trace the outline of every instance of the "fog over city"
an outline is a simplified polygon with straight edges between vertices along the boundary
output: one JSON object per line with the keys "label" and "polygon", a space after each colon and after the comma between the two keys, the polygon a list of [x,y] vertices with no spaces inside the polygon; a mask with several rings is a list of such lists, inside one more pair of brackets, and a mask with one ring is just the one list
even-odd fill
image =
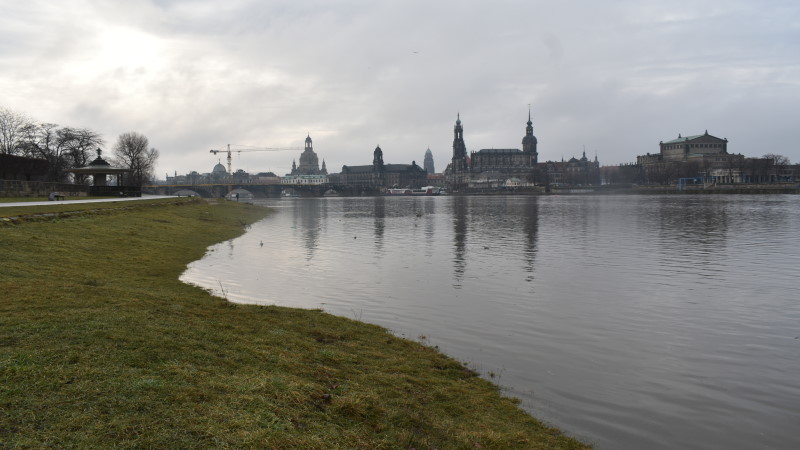
{"label": "fog over city", "polygon": [[[216,1],[0,0],[0,105],[37,121],[92,129],[102,134],[109,148],[122,132],[141,132],[160,153],[156,175],[210,171],[220,158],[208,150],[234,144],[262,147],[300,147],[310,133],[315,151],[333,173],[344,165],[370,164],[375,145],[381,145],[386,163],[422,163],[426,148],[432,149],[437,171],[444,170],[452,153],[453,125],[460,112],[467,149],[520,148],[530,108],[541,161],[596,154],[602,165],[635,162],[637,154],[659,152],[658,141],[706,132],[729,140],[729,151],[750,156],[778,153],[800,162],[797,140],[797,106],[800,102],[800,3],[793,0],[757,1],[521,1],[466,2],[446,1]],[[234,156],[233,170],[288,172],[299,151],[241,153]]]}

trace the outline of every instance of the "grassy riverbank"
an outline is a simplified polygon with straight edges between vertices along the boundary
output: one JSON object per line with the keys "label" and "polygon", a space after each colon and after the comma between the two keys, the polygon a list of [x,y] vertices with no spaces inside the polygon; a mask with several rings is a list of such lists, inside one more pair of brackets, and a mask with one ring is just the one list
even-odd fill
{"label": "grassy riverbank", "polygon": [[187,262],[200,258],[208,245],[239,235],[247,224],[263,217],[266,210],[242,204],[183,199],[90,209],[69,215],[46,215],[0,222],[1,273],[0,288],[0,447],[169,447],[396,448],[584,448],[581,444],[535,421],[498,393],[497,388],[454,361],[425,346],[394,337],[383,329],[316,311],[235,305],[177,281]]}

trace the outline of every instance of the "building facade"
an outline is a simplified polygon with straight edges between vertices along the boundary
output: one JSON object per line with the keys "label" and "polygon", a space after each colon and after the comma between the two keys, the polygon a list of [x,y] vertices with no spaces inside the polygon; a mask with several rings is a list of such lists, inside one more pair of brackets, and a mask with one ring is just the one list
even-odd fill
{"label": "building facade", "polygon": [[599,183],[599,163],[596,156],[594,162],[586,159],[585,150],[582,159],[572,158],[568,161],[539,163],[538,140],[533,132],[533,125],[530,110],[524,137],[522,139],[522,149],[511,148],[483,149],[471,152],[466,158],[466,147],[463,136],[463,128],[459,114],[454,130],[453,157],[451,163],[445,171],[445,178],[448,185],[457,190],[461,188],[484,189],[494,189],[502,187],[529,187],[554,183],[595,184]]}
{"label": "building facade", "polygon": [[373,152],[373,161],[371,165],[351,166],[344,165],[338,179],[338,183],[349,186],[372,189],[399,188],[418,188],[426,185],[427,179],[427,172],[414,161],[410,165],[402,164],[384,164],[382,149],[378,145]]}
{"label": "building facade", "polygon": [[328,176],[323,174],[317,174],[315,175],[287,175],[280,178],[280,183],[286,185],[319,185],[328,183]]}
{"label": "building facade", "polygon": [[470,172],[473,173],[496,172],[506,174],[510,177],[520,177],[527,178],[538,163],[538,141],[533,132],[533,125],[529,110],[529,115],[526,128],[526,133],[522,140],[522,150],[516,149],[482,149],[476,152],[472,152],[470,158],[471,163]]}
{"label": "building facade", "polygon": [[637,156],[637,161],[641,174],[641,182],[648,184],[673,184],[682,178],[699,178],[705,180],[711,179],[726,183],[739,183],[744,181],[746,177],[743,173],[745,164],[745,159],[742,155],[728,154],[728,139],[710,135],[706,129],[704,134],[693,135],[684,137],[679,134],[677,138],[659,143],[659,153],[641,155]]}

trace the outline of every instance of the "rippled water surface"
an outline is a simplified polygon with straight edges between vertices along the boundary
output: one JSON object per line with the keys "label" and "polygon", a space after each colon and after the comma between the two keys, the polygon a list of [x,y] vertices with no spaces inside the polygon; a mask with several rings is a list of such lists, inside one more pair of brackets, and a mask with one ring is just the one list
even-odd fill
{"label": "rippled water surface", "polygon": [[800,196],[590,196],[498,197],[404,197],[285,199],[267,201],[277,212],[254,226],[244,236],[212,247],[207,256],[191,265],[182,280],[221,292],[233,301],[323,309],[331,313],[386,326],[399,335],[427,341],[498,382],[532,414],[601,449],[672,448],[800,448],[800,296],[797,275],[800,259]]}

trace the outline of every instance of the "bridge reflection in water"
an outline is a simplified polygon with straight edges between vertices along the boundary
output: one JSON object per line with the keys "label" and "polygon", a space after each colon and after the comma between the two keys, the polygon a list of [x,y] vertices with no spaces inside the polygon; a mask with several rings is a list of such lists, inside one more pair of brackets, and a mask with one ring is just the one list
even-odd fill
{"label": "bridge reflection in water", "polygon": [[192,193],[205,198],[219,198],[227,196],[229,192],[249,193],[253,198],[279,198],[284,191],[291,192],[293,196],[308,197],[321,197],[327,195],[357,196],[362,195],[375,195],[379,193],[376,189],[326,183],[317,185],[267,184],[255,184],[234,183],[230,184],[188,184],[154,185],[142,186],[142,193],[157,195],[192,195]]}

